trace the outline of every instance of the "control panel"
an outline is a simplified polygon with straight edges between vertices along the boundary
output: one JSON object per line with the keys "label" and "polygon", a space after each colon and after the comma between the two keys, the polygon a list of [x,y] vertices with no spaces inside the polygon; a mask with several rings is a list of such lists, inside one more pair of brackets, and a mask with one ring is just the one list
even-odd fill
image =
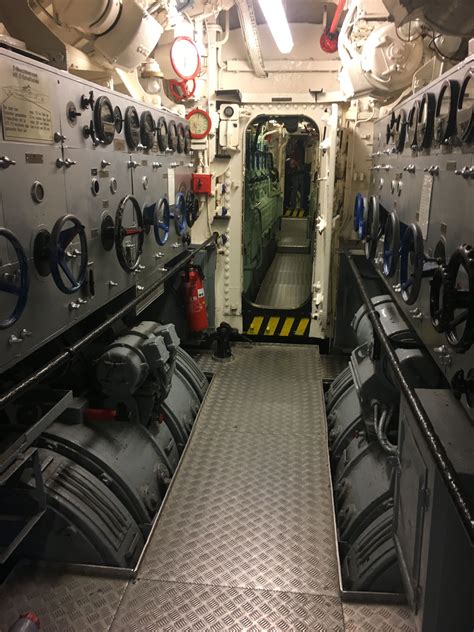
{"label": "control panel", "polygon": [[367,259],[372,259],[404,313],[450,382],[454,395],[461,401],[472,417],[474,413],[474,227],[473,218],[474,172],[474,58],[470,57],[408,100],[398,105],[394,111],[376,124],[370,196],[356,196],[354,211],[354,227],[363,243]]}
{"label": "control panel", "polygon": [[0,371],[6,369],[126,291],[138,294],[155,282],[166,272],[166,265],[186,249],[190,240],[189,228],[196,219],[198,206],[190,185],[193,169],[189,123],[168,110],[155,108],[12,52],[3,49],[0,53],[0,192]]}

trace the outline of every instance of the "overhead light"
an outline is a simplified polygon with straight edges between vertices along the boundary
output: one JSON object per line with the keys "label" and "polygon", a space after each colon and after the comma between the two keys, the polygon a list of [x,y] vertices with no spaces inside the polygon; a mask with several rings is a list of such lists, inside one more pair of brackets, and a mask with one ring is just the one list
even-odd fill
{"label": "overhead light", "polygon": [[281,0],[259,0],[260,6],[273,37],[278,48],[281,53],[289,53],[293,48],[294,44],[286,14]]}

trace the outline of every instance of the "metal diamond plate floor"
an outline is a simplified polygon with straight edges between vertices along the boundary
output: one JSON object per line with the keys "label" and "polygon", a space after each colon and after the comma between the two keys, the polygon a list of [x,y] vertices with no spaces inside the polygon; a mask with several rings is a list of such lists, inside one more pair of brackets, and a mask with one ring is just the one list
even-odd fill
{"label": "metal diamond plate floor", "polygon": [[135,580],[131,581],[61,573],[28,567],[16,569],[0,591],[0,630],[7,630],[20,612],[30,609],[38,612],[45,632],[111,632],[283,630],[287,631],[414,632],[408,610],[395,606],[342,605],[339,591],[322,392],[323,365],[316,346],[260,345],[237,345],[233,361],[220,364],[204,401],[191,439]]}
{"label": "metal diamond plate floor", "polygon": [[255,302],[260,305],[282,309],[294,309],[300,306],[308,297],[311,291],[312,269],[312,259],[310,254],[281,253],[277,252],[271,265],[262,283]]}
{"label": "metal diamond plate floor", "polygon": [[0,631],[6,632],[21,613],[32,611],[38,614],[41,624],[41,632],[103,632],[108,631],[127,586],[127,580],[87,576],[62,572],[57,570],[40,568],[28,563],[16,567],[0,591]]}

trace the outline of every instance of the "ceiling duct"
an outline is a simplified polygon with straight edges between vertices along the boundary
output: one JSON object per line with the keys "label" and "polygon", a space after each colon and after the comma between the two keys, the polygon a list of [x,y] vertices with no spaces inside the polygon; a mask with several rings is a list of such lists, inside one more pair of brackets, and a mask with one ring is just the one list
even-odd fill
{"label": "ceiling duct", "polygon": [[236,6],[243,36],[246,46],[249,62],[256,76],[263,78],[268,76],[265,70],[258,35],[257,24],[252,0],[236,0]]}

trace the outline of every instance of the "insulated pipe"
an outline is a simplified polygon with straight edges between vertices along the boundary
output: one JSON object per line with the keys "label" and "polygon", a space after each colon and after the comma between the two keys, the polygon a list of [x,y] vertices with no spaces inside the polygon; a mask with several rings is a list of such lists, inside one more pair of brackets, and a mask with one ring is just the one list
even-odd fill
{"label": "insulated pipe", "polygon": [[444,448],[434,430],[429,417],[423,407],[416,392],[410,387],[402,371],[397,357],[394,352],[386,333],[381,324],[378,312],[376,311],[366,290],[360,273],[351,254],[344,252],[353,274],[358,291],[367,310],[367,315],[372,324],[374,331],[383,348],[388,362],[398,383],[419,428],[426,440],[429,449],[444,481],[450,495],[460,514],[469,536],[474,541],[474,518],[471,513],[470,508],[458,484],[457,474],[447,456]]}
{"label": "insulated pipe", "polygon": [[110,326],[125,316],[135,307],[154,294],[158,288],[171,278],[179,271],[200,251],[216,244],[218,233],[213,233],[211,237],[188,253],[180,262],[170,269],[155,283],[103,322],[98,327],[87,334],[24,380],[10,389],[4,392],[0,396],[0,410],[15,399],[24,393],[30,388],[45,378],[73,357],[85,346],[90,343],[101,334],[105,333]]}

